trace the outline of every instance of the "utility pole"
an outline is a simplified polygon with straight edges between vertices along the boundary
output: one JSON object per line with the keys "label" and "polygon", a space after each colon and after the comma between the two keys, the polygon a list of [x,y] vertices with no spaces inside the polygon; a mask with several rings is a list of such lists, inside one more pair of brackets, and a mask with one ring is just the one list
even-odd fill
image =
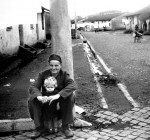
{"label": "utility pole", "polygon": [[98,30],[99,28],[99,20],[98,22]]}
{"label": "utility pole", "polygon": [[75,39],[77,39],[77,23],[76,10],[76,0],[74,0],[75,4]]}
{"label": "utility pole", "polygon": [[63,69],[64,69],[69,73],[72,78],[74,78],[73,67],[73,61],[72,48],[71,31],[71,25],[69,16],[68,11],[68,1],[66,0],[50,0],[50,23],[51,27],[52,43],[52,53],[54,53],[60,55],[62,59],[62,65]]}

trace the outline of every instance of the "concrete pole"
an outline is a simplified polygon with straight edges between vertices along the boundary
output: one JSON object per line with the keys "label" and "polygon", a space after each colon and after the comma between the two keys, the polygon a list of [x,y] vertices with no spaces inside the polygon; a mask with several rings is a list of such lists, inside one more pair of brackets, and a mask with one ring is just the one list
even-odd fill
{"label": "concrete pole", "polygon": [[75,39],[77,39],[77,23],[76,10],[76,0],[75,1]]}
{"label": "concrete pole", "polygon": [[73,69],[73,60],[72,49],[71,32],[71,25],[69,16],[68,11],[68,1],[66,0],[50,0],[50,23],[51,27],[52,43],[52,53],[54,53],[60,55],[62,59],[62,68],[69,72],[70,76],[73,78],[74,78]]}
{"label": "concrete pole", "polygon": [[98,22],[98,30],[99,28],[99,20]]}

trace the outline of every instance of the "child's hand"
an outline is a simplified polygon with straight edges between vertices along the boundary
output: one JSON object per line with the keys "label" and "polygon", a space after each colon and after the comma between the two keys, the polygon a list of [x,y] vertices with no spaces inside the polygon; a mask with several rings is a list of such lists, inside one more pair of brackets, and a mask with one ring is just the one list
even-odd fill
{"label": "child's hand", "polygon": [[43,103],[49,102],[48,101],[48,97],[47,96],[43,96],[42,104]]}
{"label": "child's hand", "polygon": [[37,96],[38,101],[41,101],[42,102],[43,97],[41,96]]}
{"label": "child's hand", "polygon": [[50,105],[52,101],[57,99],[61,96],[58,94],[54,95],[48,97],[49,102],[49,106]]}
{"label": "child's hand", "polygon": [[48,97],[46,96],[37,96],[37,99],[43,103],[49,102],[48,101]]}

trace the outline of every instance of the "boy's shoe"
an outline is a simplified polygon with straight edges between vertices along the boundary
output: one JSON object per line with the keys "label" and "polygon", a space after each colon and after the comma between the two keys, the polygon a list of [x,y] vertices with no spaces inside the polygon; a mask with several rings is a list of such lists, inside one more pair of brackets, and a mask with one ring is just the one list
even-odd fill
{"label": "boy's shoe", "polygon": [[30,137],[32,139],[34,139],[39,137],[43,134],[42,133],[41,131],[34,131]]}
{"label": "boy's shoe", "polygon": [[70,126],[65,127],[63,128],[63,132],[67,138],[69,137],[73,137],[74,135],[73,131],[68,127]]}
{"label": "boy's shoe", "polygon": [[54,133],[58,133],[59,129],[58,131],[58,128],[54,128],[53,131]]}
{"label": "boy's shoe", "polygon": [[52,129],[46,129],[42,134],[41,136],[44,137],[55,133],[53,131]]}
{"label": "boy's shoe", "polygon": [[44,130],[45,129],[41,126],[37,127],[29,137],[32,139],[38,138],[39,137],[43,134]]}

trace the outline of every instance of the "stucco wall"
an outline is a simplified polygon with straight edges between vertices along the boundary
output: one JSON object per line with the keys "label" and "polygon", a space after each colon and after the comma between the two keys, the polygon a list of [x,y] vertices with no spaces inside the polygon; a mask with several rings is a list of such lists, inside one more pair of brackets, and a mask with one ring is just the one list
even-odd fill
{"label": "stucco wall", "polygon": [[150,31],[150,19],[148,19],[146,20],[147,26],[147,31]]}
{"label": "stucco wall", "polygon": [[41,14],[42,13],[38,14],[38,19],[37,23],[39,24],[23,24],[12,26],[9,28],[0,29],[0,57],[11,56],[16,55],[18,52],[20,44],[21,45],[26,44],[30,46],[35,45],[38,41],[42,41],[46,40],[46,36],[45,31],[46,30],[45,25],[45,18],[43,23],[44,27],[44,30],[42,27],[42,19]]}
{"label": "stucco wall", "polygon": [[44,13],[45,21],[45,29],[46,37],[47,39],[51,39],[51,34],[50,21],[50,14],[46,12]]}
{"label": "stucco wall", "polygon": [[[42,14],[40,13],[38,13],[37,16],[38,30],[38,39],[41,41],[46,39],[45,28],[45,24],[43,24],[44,28],[43,30],[42,27]],[[46,20],[44,19],[43,19],[44,21]],[[43,21],[43,23],[44,23],[44,22]]]}
{"label": "stucco wall", "polygon": [[136,24],[137,26],[138,22],[138,17],[136,16],[134,16],[134,28]]}
{"label": "stucco wall", "polygon": [[24,44],[30,45],[30,46],[34,45],[37,41],[37,37],[36,24],[31,24],[33,25],[29,24],[24,24],[23,27],[23,40]]}
{"label": "stucco wall", "polygon": [[19,32],[18,25],[14,26],[13,25],[11,30],[10,28],[8,32],[6,29],[8,28],[1,29],[0,32],[0,56],[4,56],[15,55],[18,51],[20,43],[19,36]]}

